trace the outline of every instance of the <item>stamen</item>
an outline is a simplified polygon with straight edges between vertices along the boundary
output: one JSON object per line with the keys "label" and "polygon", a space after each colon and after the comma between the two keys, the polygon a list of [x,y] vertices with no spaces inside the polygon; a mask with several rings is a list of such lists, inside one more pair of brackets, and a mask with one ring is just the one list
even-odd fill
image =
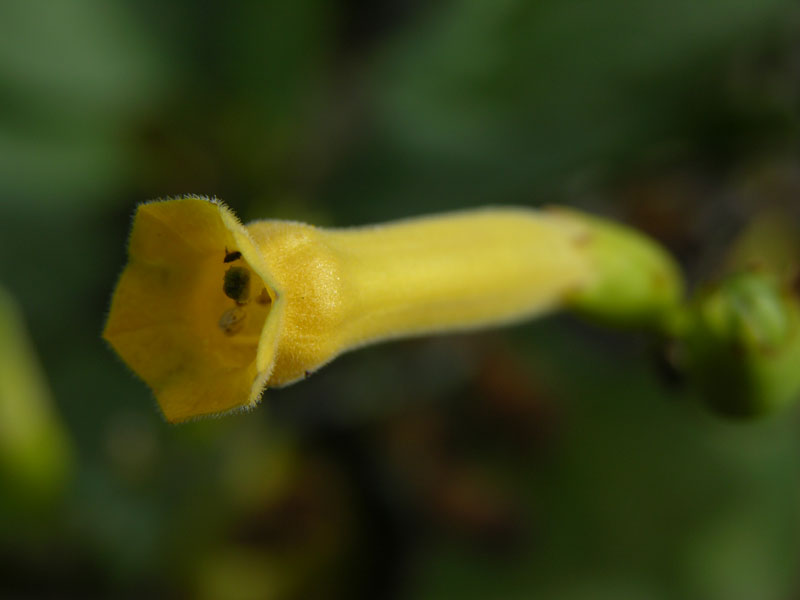
{"label": "stamen", "polygon": [[271,303],[271,299],[266,289],[267,288],[263,288],[259,294],[256,298],[256,302],[261,305],[265,306]]}
{"label": "stamen", "polygon": [[223,285],[223,291],[227,297],[231,298],[239,305],[245,305],[249,302],[250,284],[250,272],[247,268],[235,266],[229,268],[225,273]]}
{"label": "stamen", "polygon": [[235,307],[225,311],[219,319],[218,325],[223,332],[228,336],[232,336],[242,330],[244,326],[246,317],[246,312],[241,308]]}
{"label": "stamen", "polygon": [[235,250],[229,252],[225,247],[225,256],[223,262],[228,263],[235,261],[241,258],[241,252]]}

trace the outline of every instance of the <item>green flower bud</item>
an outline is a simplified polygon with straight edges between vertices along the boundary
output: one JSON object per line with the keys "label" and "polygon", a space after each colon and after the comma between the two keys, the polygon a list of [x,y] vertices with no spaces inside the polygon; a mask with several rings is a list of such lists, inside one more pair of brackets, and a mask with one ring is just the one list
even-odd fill
{"label": "green flower bud", "polygon": [[718,285],[700,293],[686,312],[683,327],[682,341],[684,366],[711,408],[724,414],[745,417],[761,415],[788,404],[800,395],[800,303],[795,293],[781,286],[769,272],[749,271],[730,276]]}

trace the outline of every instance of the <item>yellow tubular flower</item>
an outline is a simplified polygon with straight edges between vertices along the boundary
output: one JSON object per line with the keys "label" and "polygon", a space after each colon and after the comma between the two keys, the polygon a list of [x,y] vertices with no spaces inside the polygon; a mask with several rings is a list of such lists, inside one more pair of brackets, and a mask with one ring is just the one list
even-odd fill
{"label": "yellow tubular flower", "polygon": [[[389,338],[498,325],[535,316],[573,302],[585,311],[585,299],[609,282],[599,279],[597,261],[590,250],[593,224],[576,213],[525,209],[485,209],[352,229],[322,229],[296,222],[262,220],[243,226],[225,205],[202,198],[191,197],[141,204],[135,216],[129,247],[129,262],[117,286],[103,337],[153,390],[167,419],[173,422],[255,406],[265,388],[286,385],[303,378],[346,350]],[[655,265],[674,279],[671,263]]]}

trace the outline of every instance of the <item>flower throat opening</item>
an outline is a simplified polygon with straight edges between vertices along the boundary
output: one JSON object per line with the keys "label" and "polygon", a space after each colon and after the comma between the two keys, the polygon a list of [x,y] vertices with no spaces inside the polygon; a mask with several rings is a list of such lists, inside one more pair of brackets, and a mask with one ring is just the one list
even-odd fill
{"label": "flower throat opening", "polygon": [[251,269],[238,250],[230,250],[226,247],[223,261],[224,273],[222,280],[221,291],[227,299],[225,302],[228,306],[221,315],[217,323],[218,327],[225,336],[240,338],[242,342],[256,343],[271,303],[271,299],[266,287],[258,276]]}

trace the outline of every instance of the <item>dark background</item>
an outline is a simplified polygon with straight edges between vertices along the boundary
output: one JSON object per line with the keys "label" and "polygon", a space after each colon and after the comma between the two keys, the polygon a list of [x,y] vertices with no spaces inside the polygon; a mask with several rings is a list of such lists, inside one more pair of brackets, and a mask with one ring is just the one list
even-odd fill
{"label": "dark background", "polygon": [[260,407],[248,414],[171,427],[164,422],[147,390],[99,339],[114,282],[123,265],[130,217],[138,201],[186,193],[219,196],[243,218],[294,218],[320,225],[351,225],[478,205],[563,203],[615,218],[654,235],[681,259],[692,282],[711,279],[749,223],[777,209],[799,224],[800,9],[789,0],[538,0],[298,0],[226,3],[86,0],[0,2],[0,289],[0,361],[30,369],[29,377],[0,383],[0,584],[1,597],[338,598],[474,598],[766,600],[800,598],[800,424],[796,408],[758,422],[736,423],[709,415],[690,391],[666,385],[646,341],[557,317],[498,331],[391,343],[346,355],[296,387],[268,392]]}

